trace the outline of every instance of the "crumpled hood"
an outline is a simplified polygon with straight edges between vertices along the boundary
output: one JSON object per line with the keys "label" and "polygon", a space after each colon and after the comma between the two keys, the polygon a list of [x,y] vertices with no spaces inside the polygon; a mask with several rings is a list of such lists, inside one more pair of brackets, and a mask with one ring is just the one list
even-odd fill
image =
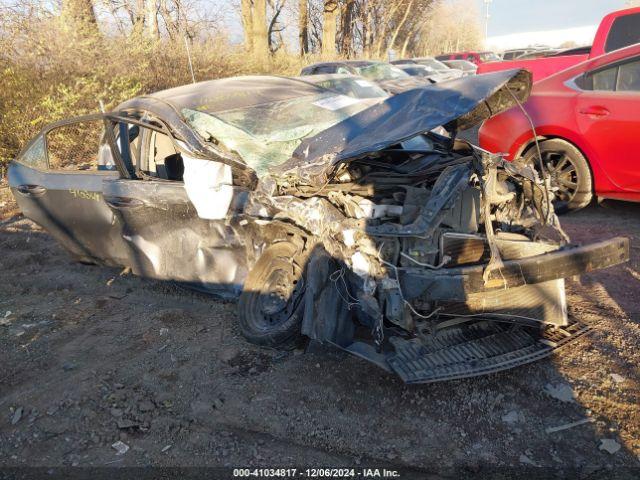
{"label": "crumpled hood", "polygon": [[412,89],[389,98],[358,113],[302,142],[294,152],[292,158],[275,170],[275,174],[294,174],[307,179],[324,175],[338,163],[359,158],[394,145],[440,126],[450,129],[462,130],[469,128],[516,105],[514,97],[524,104],[531,90],[531,74],[525,70],[509,70],[489,74],[461,78],[442,83]]}

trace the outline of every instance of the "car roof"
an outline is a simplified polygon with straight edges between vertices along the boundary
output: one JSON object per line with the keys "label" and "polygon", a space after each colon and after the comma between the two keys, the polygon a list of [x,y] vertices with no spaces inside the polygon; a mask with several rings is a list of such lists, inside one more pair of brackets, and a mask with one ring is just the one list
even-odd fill
{"label": "car roof", "polygon": [[324,81],[331,80],[354,79],[361,79],[361,77],[355,75],[345,74],[315,74],[313,75],[304,75],[296,77],[292,77],[298,80],[315,84]]}
{"label": "car roof", "polygon": [[190,84],[153,93],[149,95],[138,97],[122,104],[118,109],[126,109],[128,105],[134,103],[138,105],[146,99],[152,100],[159,100],[172,106],[177,110],[185,108],[204,111],[209,113],[279,101],[310,95],[324,93],[324,89],[311,83],[299,79],[273,76],[244,76],[212,80]]}
{"label": "car roof", "polygon": [[370,65],[375,64],[381,64],[385,62],[370,60],[345,60],[343,61],[338,61],[320,62],[309,65],[305,69],[318,67],[321,66],[347,65],[357,67],[361,67]]}

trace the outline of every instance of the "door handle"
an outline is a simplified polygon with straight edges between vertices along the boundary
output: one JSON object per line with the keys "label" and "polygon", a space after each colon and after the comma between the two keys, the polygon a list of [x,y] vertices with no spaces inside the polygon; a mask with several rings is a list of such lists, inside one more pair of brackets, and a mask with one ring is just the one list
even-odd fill
{"label": "door handle", "polygon": [[105,196],[104,199],[108,206],[118,210],[127,209],[133,209],[142,207],[144,204],[141,200],[133,198],[128,197],[112,196]]}
{"label": "door handle", "polygon": [[587,115],[593,117],[605,117],[609,115],[610,111],[606,107],[600,106],[590,106],[579,110],[579,114]]}
{"label": "door handle", "polygon": [[46,192],[46,188],[42,186],[38,185],[30,184],[22,184],[17,186],[18,192],[25,196],[36,197],[43,196]]}

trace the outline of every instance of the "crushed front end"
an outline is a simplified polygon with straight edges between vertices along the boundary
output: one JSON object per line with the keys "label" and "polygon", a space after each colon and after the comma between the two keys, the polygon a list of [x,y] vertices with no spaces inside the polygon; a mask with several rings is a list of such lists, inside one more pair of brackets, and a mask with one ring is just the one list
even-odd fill
{"label": "crushed front end", "polygon": [[261,199],[269,204],[270,217],[293,222],[308,233],[302,332],[313,339],[338,346],[398,374],[406,383],[422,383],[480,375],[507,369],[540,359],[586,332],[589,328],[567,315],[564,278],[622,263],[628,259],[628,240],[621,238],[582,247],[569,244],[551,205],[552,196],[533,168],[503,161],[501,157],[483,152],[468,144],[432,134],[343,163],[321,181],[304,181],[304,175],[283,175],[271,184],[271,191]]}

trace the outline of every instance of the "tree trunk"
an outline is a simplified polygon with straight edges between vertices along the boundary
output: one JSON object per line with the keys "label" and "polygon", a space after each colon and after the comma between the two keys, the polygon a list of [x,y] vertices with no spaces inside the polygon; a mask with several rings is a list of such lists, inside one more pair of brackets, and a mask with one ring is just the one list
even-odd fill
{"label": "tree trunk", "polygon": [[254,52],[260,56],[267,56],[269,53],[269,35],[267,23],[266,12],[267,3],[266,0],[253,0],[253,46]]}
{"label": "tree trunk", "polygon": [[397,26],[395,30],[389,43],[388,50],[390,50],[394,48],[397,37],[402,28],[405,23],[413,5],[413,0],[412,0],[407,7],[405,12],[401,20]]}
{"label": "tree trunk", "polygon": [[322,42],[322,53],[324,54],[335,55],[336,51],[337,20],[339,12],[337,0],[325,0],[324,3],[323,19]]}
{"label": "tree trunk", "polygon": [[299,0],[299,33],[300,55],[302,56],[306,55],[309,51],[309,21],[308,0]]}
{"label": "tree trunk", "polygon": [[340,52],[343,55],[350,56],[353,50],[353,21],[355,5],[355,0],[346,0],[342,7],[341,16]]}
{"label": "tree trunk", "polygon": [[252,0],[241,0],[241,14],[245,40],[244,41],[245,49],[248,51],[253,51],[254,46],[253,42],[254,38],[254,27],[253,25],[254,21],[253,17]]}
{"label": "tree trunk", "polygon": [[96,17],[91,0],[63,0],[62,5],[62,17],[66,24],[76,29],[80,29],[85,33],[99,33]]}
{"label": "tree trunk", "polygon": [[156,0],[144,0],[145,4],[146,27],[146,31],[147,35],[151,38],[159,38],[159,32],[157,10]]}

